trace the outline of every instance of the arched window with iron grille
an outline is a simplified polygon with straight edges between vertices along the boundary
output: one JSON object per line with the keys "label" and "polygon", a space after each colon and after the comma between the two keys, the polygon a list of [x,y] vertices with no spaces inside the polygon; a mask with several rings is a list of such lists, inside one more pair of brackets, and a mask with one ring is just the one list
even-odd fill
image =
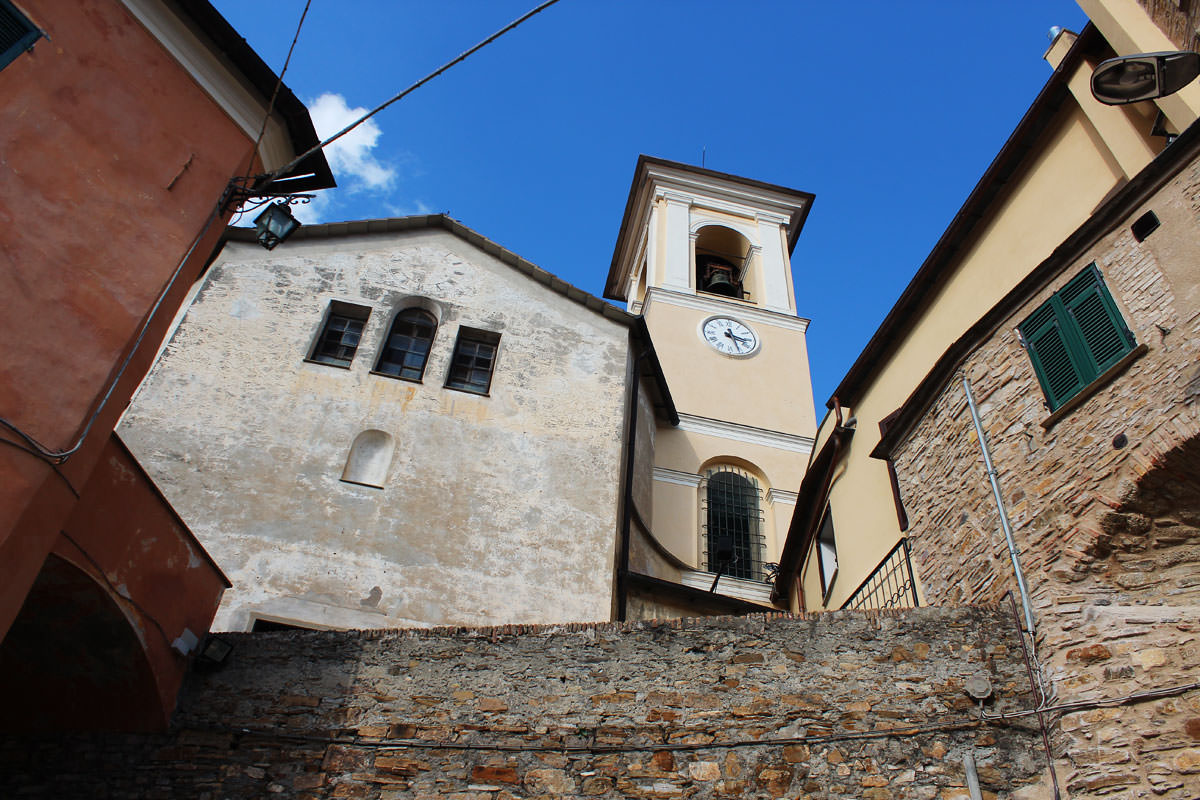
{"label": "arched window with iron grille", "polygon": [[703,555],[708,570],[747,580],[759,580],[763,579],[762,566],[763,539],[760,490],[756,479],[744,471],[728,467],[721,467],[708,471],[702,495],[702,518],[704,522],[702,536]]}
{"label": "arched window with iron grille", "polygon": [[398,313],[393,322],[376,367],[376,372],[416,381],[421,381],[438,323],[433,315],[421,308],[409,308]]}

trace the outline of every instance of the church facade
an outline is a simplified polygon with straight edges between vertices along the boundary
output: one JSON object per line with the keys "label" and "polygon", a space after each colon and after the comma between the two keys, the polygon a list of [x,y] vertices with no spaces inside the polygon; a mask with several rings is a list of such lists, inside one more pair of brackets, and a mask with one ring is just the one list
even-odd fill
{"label": "church facade", "polygon": [[[812,197],[692,167],[642,158],[632,197],[652,200],[627,214],[612,274],[634,288],[625,311],[575,288],[444,215],[307,226],[276,251],[264,251],[233,228],[122,422],[119,434],[233,581],[215,620],[214,630],[398,627],[587,621],[769,609],[769,564],[775,561],[814,430],[807,370],[784,391],[801,392],[807,416],[770,418],[768,372],[805,362],[804,320],[796,316],[787,254]],[[683,215],[647,191],[646,167],[672,174]],[[703,375],[719,377],[720,394],[700,390]],[[625,246],[655,237],[657,250]]]}

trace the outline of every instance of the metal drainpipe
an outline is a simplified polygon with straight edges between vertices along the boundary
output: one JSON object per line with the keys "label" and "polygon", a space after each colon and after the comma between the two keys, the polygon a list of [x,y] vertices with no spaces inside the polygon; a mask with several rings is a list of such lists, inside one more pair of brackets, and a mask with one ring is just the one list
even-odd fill
{"label": "metal drainpipe", "polygon": [[626,461],[624,474],[623,509],[620,539],[620,552],[617,575],[617,621],[626,621],[627,603],[626,594],[633,507],[633,477],[635,465],[638,409],[640,380],[640,365],[642,360],[649,351],[647,348],[637,355],[633,364],[629,424],[629,430],[626,443]]}
{"label": "metal drainpipe", "polygon": [[972,753],[969,752],[964,755],[963,760],[964,768],[968,790],[971,800],[982,800],[982,795],[975,761]]}
{"label": "metal drainpipe", "polygon": [[965,376],[963,385],[974,425],[983,455],[988,476],[1020,593],[1027,631],[1032,638],[1035,634],[1035,628],[1032,608],[1010,523],[1004,503],[997,474],[992,461],[986,437],[969,381]]}

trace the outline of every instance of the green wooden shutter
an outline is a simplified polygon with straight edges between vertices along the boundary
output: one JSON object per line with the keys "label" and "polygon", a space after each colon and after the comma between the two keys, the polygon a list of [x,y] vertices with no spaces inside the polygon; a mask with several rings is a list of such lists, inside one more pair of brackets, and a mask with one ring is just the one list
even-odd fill
{"label": "green wooden shutter", "polygon": [[1069,336],[1065,334],[1052,298],[1022,324],[1019,329],[1028,350],[1035,372],[1046,395],[1051,411],[1057,409],[1067,399],[1084,387],[1089,380],[1070,344]]}
{"label": "green wooden shutter", "polygon": [[1135,343],[1102,279],[1096,265],[1092,264],[1072,279],[1020,325],[1019,330],[1051,410],[1055,410],[1117,362],[1133,348]]}
{"label": "green wooden shutter", "polygon": [[1097,377],[1122,358],[1134,345],[1131,336],[1094,263],[1064,287],[1058,295],[1076,327],[1082,349]]}
{"label": "green wooden shutter", "polygon": [[23,52],[31,48],[33,44],[41,35],[40,31],[22,14],[6,0],[0,0],[0,70]]}

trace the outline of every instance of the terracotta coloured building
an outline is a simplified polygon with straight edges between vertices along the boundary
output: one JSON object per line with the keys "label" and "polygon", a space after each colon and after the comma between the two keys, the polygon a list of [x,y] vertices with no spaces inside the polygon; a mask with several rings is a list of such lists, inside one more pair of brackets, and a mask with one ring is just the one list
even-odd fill
{"label": "terracotta coloured building", "polygon": [[[0,299],[0,336],[7,352],[0,367],[0,667],[5,693],[0,723],[8,727],[154,727],[164,723],[195,642],[206,631],[227,580],[111,432],[181,301],[221,235],[230,209],[220,201],[231,179],[279,169],[318,142],[306,109],[285,86],[268,112],[277,77],[206,1],[86,0],[69,4],[47,0],[2,1],[0,7],[0,269],[7,289]],[[318,152],[291,170],[275,188],[294,192],[334,185],[325,157]]]}

